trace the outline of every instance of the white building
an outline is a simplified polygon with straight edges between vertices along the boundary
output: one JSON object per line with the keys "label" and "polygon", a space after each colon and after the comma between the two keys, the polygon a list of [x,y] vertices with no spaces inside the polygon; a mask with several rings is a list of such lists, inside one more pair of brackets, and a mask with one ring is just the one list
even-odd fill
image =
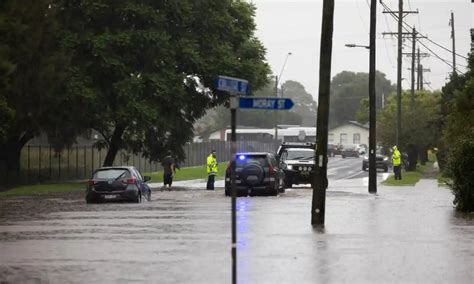
{"label": "white building", "polygon": [[362,144],[369,145],[369,129],[368,125],[363,125],[355,121],[350,121],[347,123],[339,126],[329,130],[328,133],[328,144],[340,144],[344,145],[351,144]]}

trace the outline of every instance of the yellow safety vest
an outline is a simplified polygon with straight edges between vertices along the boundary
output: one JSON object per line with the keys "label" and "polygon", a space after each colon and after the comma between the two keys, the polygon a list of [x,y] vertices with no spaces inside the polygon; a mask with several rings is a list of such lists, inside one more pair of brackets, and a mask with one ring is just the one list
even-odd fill
{"label": "yellow safety vest", "polygon": [[217,166],[217,162],[216,158],[214,158],[212,154],[207,157],[207,171],[208,175],[217,175],[218,171]]}
{"label": "yellow safety vest", "polygon": [[399,166],[401,163],[401,155],[399,151],[398,150],[394,150],[392,157],[392,162],[394,166]]}

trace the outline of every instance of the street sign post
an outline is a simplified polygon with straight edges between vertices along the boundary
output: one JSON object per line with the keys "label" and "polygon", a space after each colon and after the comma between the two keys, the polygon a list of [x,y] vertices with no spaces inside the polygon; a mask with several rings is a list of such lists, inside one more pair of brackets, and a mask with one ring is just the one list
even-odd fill
{"label": "street sign post", "polygon": [[232,77],[224,76],[218,76],[215,83],[216,88],[221,91],[224,91],[235,94],[244,94],[244,95],[248,94],[249,90],[249,84],[247,80]]}
{"label": "street sign post", "polygon": [[292,100],[288,98],[281,98],[259,97],[247,97],[245,98],[240,98],[239,105],[240,108],[253,109],[276,110],[287,110],[292,108],[294,104]]}
{"label": "street sign post", "polygon": [[236,143],[236,111],[238,107],[238,101],[237,94],[247,94],[249,90],[249,85],[247,80],[225,76],[219,76],[215,82],[216,89],[221,91],[228,92],[230,95],[229,107],[231,112],[231,159],[230,158],[231,166],[231,202],[232,234],[232,245],[231,249],[232,259],[232,283],[237,284],[237,237],[236,214],[236,159],[237,146]]}
{"label": "street sign post", "polygon": [[215,81],[215,86],[217,90],[227,92],[230,94],[230,100],[229,105],[231,113],[231,175],[232,229],[232,283],[237,283],[237,238],[236,215],[236,175],[235,171],[236,165],[236,154],[237,150],[236,139],[236,109],[240,108],[270,110],[287,110],[293,108],[293,101],[288,98],[278,98],[254,97],[238,98],[237,95],[246,95],[249,93],[250,87],[247,80],[225,76],[219,76]]}

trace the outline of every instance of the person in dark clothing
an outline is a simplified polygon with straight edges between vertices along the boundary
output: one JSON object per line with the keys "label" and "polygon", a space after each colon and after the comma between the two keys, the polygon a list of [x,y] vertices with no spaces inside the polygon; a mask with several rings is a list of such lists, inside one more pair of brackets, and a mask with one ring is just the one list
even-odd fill
{"label": "person in dark clothing", "polygon": [[167,185],[170,192],[171,188],[173,177],[173,173],[175,173],[175,163],[174,159],[171,154],[171,151],[168,151],[167,156],[163,159],[162,163],[163,169],[163,177],[164,187],[165,189]]}

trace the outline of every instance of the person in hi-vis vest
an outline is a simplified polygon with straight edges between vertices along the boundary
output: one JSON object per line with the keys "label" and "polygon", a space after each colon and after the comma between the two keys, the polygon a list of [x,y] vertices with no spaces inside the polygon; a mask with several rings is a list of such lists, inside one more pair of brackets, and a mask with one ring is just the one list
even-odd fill
{"label": "person in hi-vis vest", "polygon": [[400,180],[402,179],[401,174],[401,155],[396,145],[392,147],[393,151],[392,156],[392,161],[394,173],[394,176],[395,180]]}
{"label": "person in hi-vis vest", "polygon": [[216,150],[212,150],[210,154],[207,158],[207,171],[208,177],[207,186],[207,190],[214,190],[215,176],[217,175],[218,171],[217,167],[218,163],[216,157]]}

